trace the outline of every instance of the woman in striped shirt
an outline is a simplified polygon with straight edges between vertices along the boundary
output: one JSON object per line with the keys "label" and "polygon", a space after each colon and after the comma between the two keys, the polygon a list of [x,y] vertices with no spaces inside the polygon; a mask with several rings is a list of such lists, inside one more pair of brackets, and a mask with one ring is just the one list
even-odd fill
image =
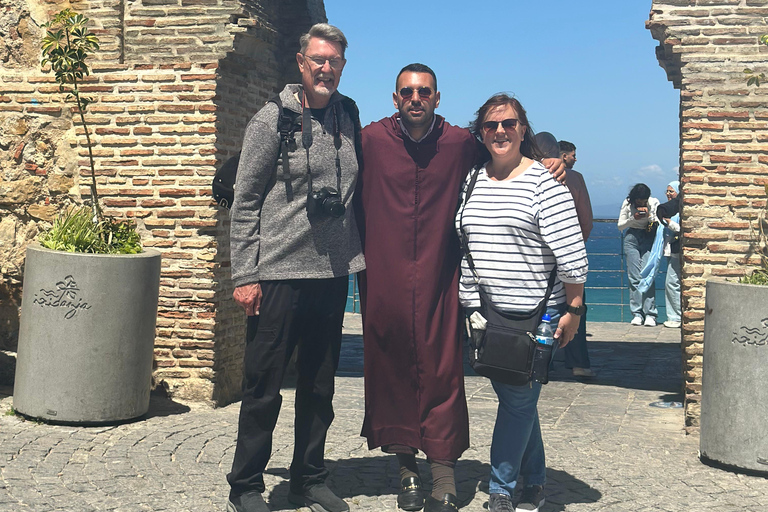
{"label": "woman in striped shirt", "polygon": [[[479,281],[475,277],[464,258],[462,262],[460,286],[460,299],[468,314],[476,313],[480,305],[479,285],[498,309],[529,313],[544,299],[550,272],[557,264],[557,277],[547,307],[553,325],[557,325],[555,337],[561,348],[570,341],[578,328],[583,289],[588,267],[585,248],[572,197],[565,186],[557,183],[543,165],[537,161],[542,155],[537,147],[524,109],[519,101],[505,94],[492,96],[480,109],[471,128],[490,154],[490,160],[480,168],[476,184],[467,202],[464,191],[456,220],[457,228],[466,234]],[[537,409],[541,384],[536,381],[522,387],[491,381],[500,401],[492,441],[489,511],[494,512],[518,510],[537,511],[544,502],[545,462]],[[512,508],[512,496],[519,476],[525,484],[516,509]]]}

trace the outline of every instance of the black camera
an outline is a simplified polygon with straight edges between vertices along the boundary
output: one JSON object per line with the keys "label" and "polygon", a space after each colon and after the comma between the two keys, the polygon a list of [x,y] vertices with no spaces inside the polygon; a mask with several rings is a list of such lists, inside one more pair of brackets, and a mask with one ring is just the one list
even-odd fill
{"label": "black camera", "polygon": [[326,215],[337,218],[341,217],[345,214],[346,208],[342,201],[340,193],[336,189],[329,187],[323,187],[319,190],[312,190],[307,197],[307,211],[309,215]]}

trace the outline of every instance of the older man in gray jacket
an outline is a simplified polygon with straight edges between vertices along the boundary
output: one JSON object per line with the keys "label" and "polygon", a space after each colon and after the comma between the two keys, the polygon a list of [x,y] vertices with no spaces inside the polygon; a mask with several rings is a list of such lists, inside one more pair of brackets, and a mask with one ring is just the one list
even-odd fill
{"label": "older man in gray jacket", "polygon": [[346,301],[349,274],[365,269],[360,242],[351,202],[359,169],[354,140],[360,128],[355,103],[336,91],[345,62],[346,37],[336,27],[319,23],[301,38],[301,50],[296,56],[303,84],[288,84],[279,95],[285,118],[303,116],[303,130],[296,133],[294,142],[282,141],[278,127],[279,107],[271,101],[254,116],[247,127],[240,159],[231,214],[231,255],[235,301],[247,311],[247,327],[243,395],[234,463],[228,477],[231,489],[227,512],[265,512],[269,510],[261,494],[265,489],[263,473],[271,454],[272,435],[281,405],[280,387],[290,355],[296,347],[298,376],[295,404],[295,448],[290,470],[290,503],[310,507],[316,512],[345,512],[350,508],[325,485],[324,449],[326,434],[334,415],[332,404],[335,372],[339,361],[342,323]]}

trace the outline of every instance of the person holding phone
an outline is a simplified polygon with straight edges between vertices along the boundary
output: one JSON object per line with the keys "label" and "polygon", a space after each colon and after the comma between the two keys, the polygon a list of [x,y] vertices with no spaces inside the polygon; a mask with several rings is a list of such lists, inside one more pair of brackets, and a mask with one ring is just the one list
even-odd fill
{"label": "person holding phone", "polygon": [[642,278],[641,273],[650,255],[658,222],[655,211],[659,205],[659,201],[651,196],[650,188],[641,182],[633,186],[621,208],[617,226],[622,231],[626,230],[624,237],[624,252],[626,257],[630,296],[630,310],[633,317],[630,323],[635,326],[656,326],[657,309],[655,303],[655,286],[652,282],[648,289],[642,292],[637,288]]}

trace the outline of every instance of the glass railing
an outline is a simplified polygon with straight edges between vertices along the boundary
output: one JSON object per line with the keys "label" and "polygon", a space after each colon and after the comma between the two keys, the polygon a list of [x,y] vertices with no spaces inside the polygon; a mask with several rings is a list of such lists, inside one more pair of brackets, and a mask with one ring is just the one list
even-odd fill
{"label": "glass railing", "polygon": [[[617,219],[595,219],[592,231],[586,245],[589,261],[589,275],[585,286],[588,308],[588,320],[598,322],[628,322],[632,317],[629,307],[629,294],[625,255],[623,248],[623,233],[616,228]],[[661,323],[666,320],[666,311],[664,293],[664,283],[666,275],[666,265],[662,264],[656,279],[656,304],[658,311],[657,322]],[[350,276],[347,308],[348,312],[360,313],[360,305],[357,287],[357,277]]]}

